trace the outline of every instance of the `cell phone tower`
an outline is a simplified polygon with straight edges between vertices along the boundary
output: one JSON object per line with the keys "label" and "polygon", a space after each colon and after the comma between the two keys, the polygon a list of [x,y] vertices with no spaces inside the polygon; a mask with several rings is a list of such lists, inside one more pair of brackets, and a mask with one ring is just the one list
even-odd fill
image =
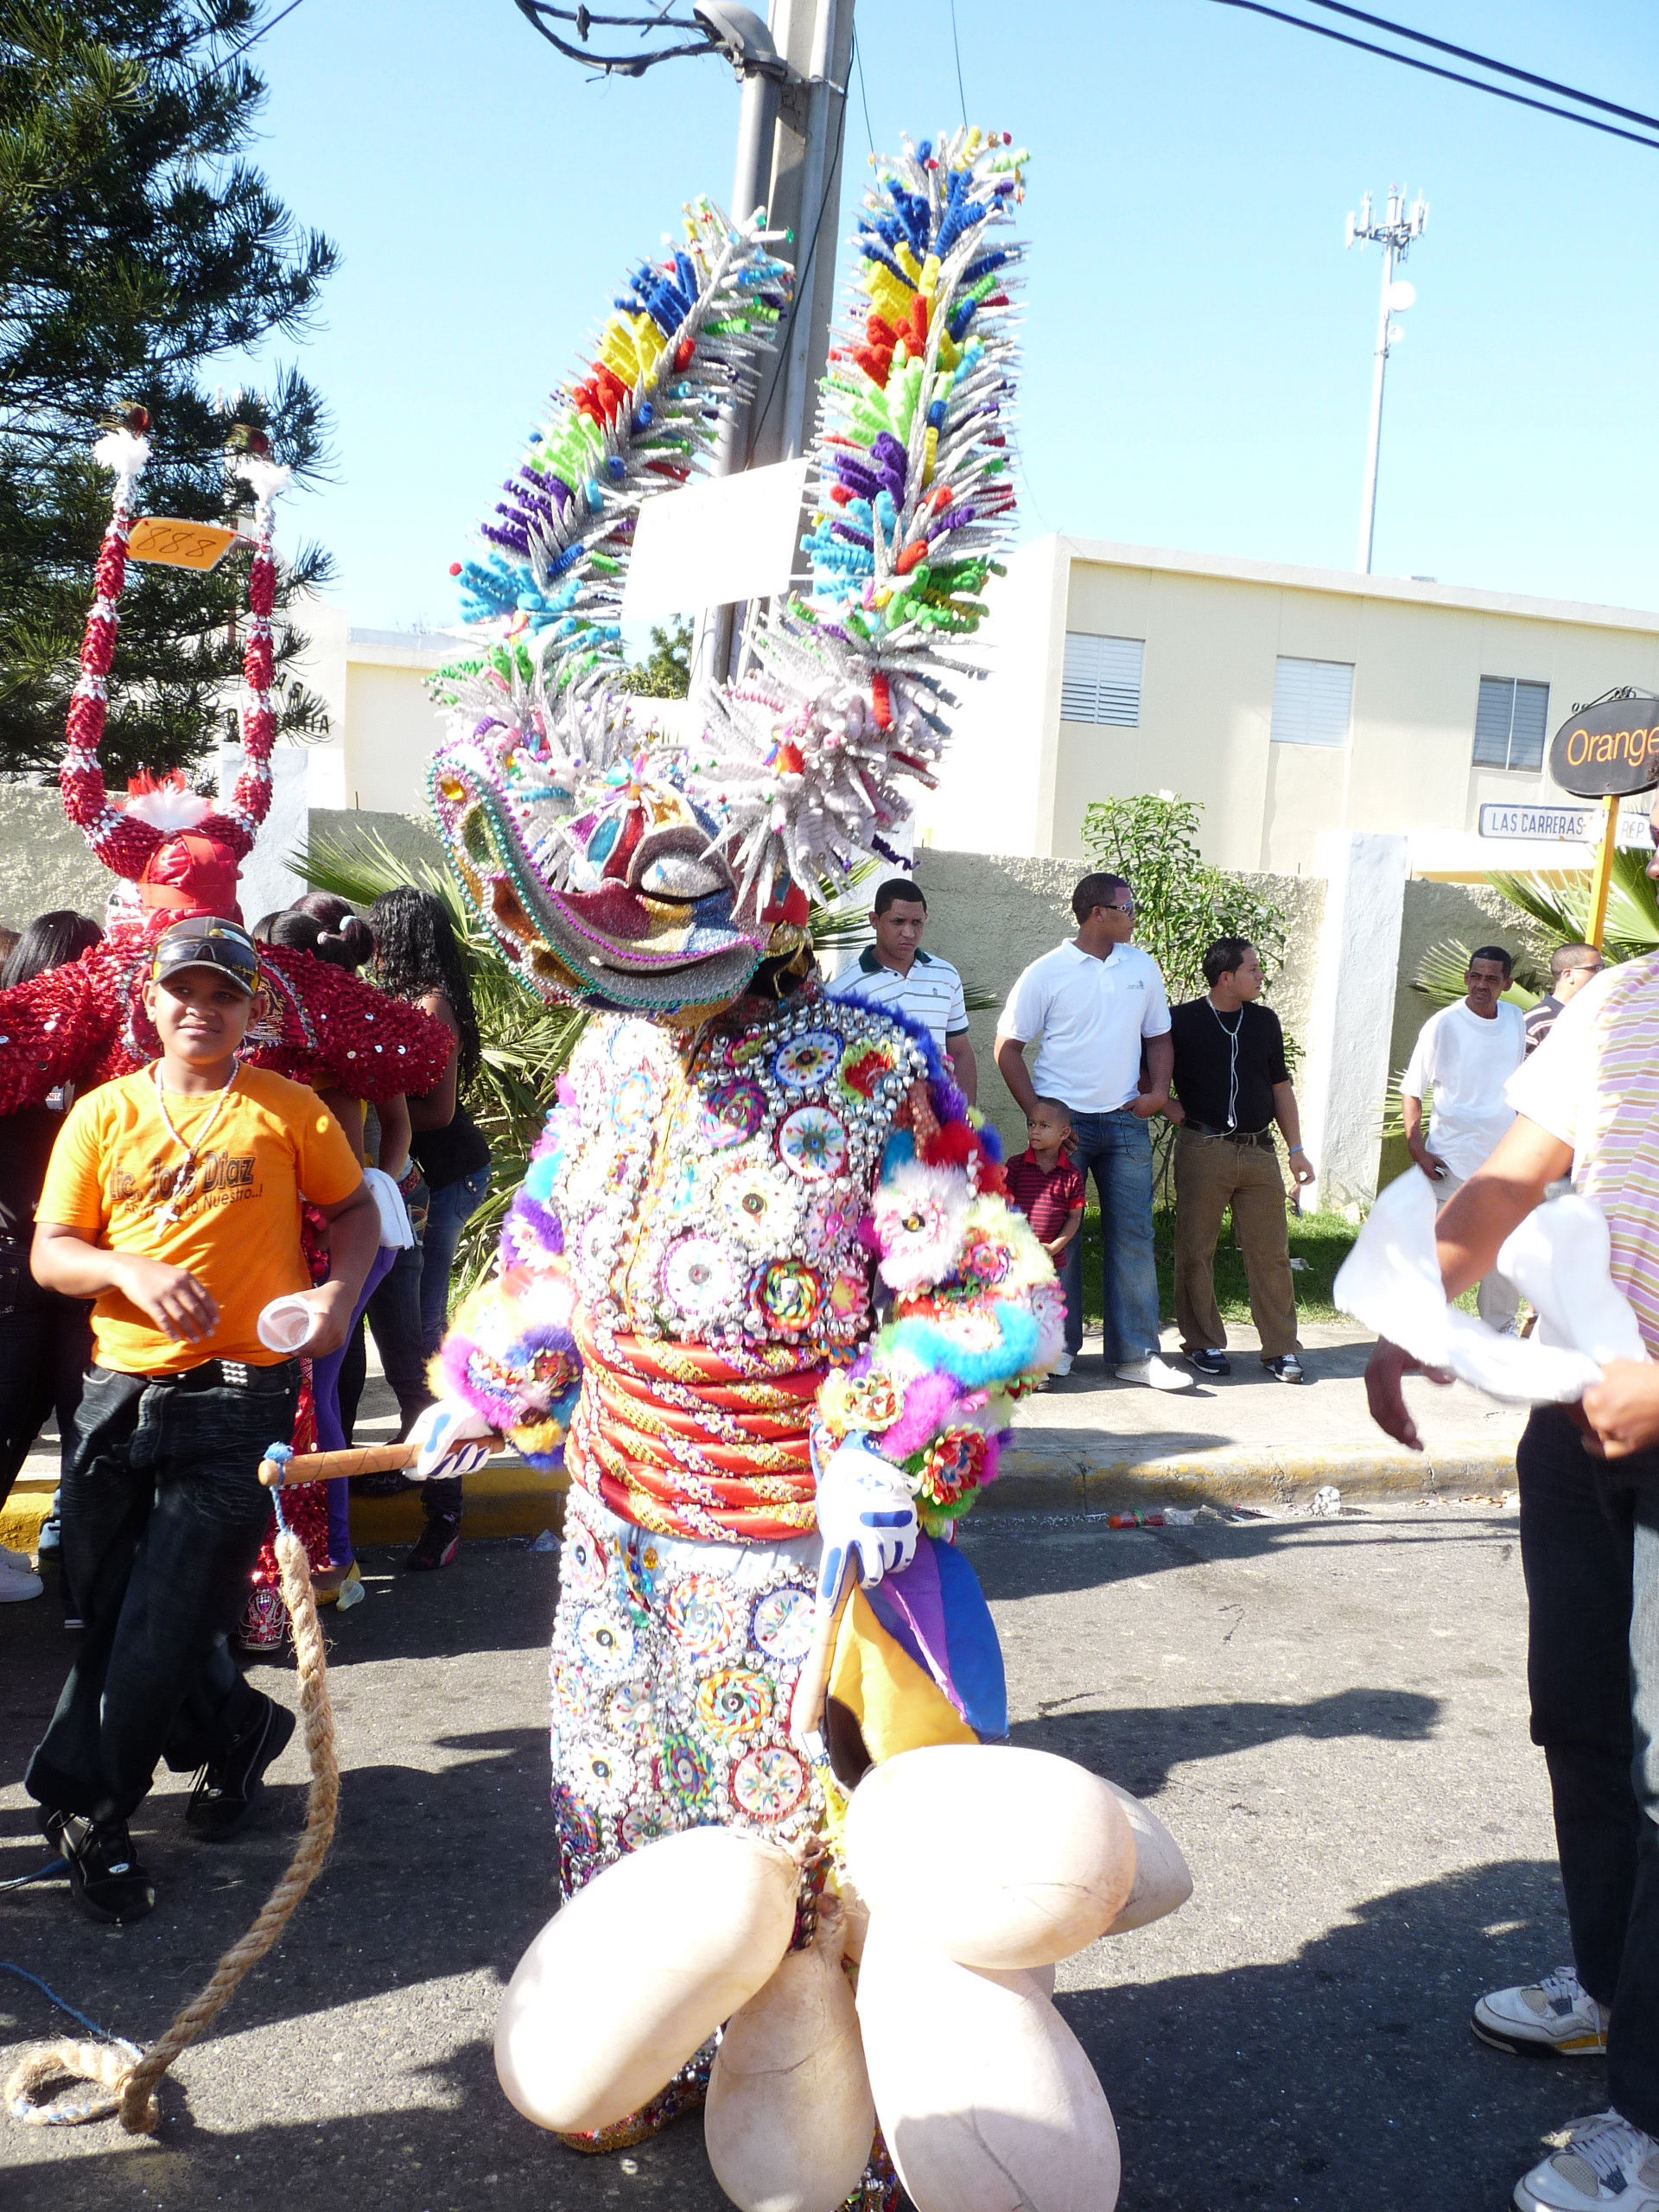
{"label": "cell phone tower", "polygon": [[1377,243],[1383,247],[1383,264],[1375,351],[1370,421],[1356,566],[1359,574],[1371,571],[1376,493],[1386,369],[1392,344],[1403,334],[1393,315],[1415,303],[1415,287],[1395,273],[1426,227],[1428,208],[1421,193],[1408,209],[1404,186],[1390,186],[1385,217],[1374,220],[1372,196],[1366,193],[1357,215],[1351,213],[1346,219],[1345,246]]}

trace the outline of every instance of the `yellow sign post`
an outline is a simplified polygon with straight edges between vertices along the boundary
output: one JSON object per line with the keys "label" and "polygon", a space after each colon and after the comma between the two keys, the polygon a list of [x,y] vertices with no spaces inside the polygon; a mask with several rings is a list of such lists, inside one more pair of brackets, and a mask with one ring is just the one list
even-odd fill
{"label": "yellow sign post", "polygon": [[1605,799],[1605,823],[1592,880],[1587,939],[1599,951],[1602,948],[1614,856],[1618,840],[1620,793],[1609,793]]}

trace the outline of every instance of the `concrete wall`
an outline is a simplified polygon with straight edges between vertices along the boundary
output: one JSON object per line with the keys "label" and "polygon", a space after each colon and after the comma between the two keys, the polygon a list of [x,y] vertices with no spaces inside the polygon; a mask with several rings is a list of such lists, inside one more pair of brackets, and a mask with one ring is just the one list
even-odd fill
{"label": "concrete wall", "polygon": [[111,879],[65,817],[57,788],[9,780],[0,784],[0,923],[18,931],[39,913],[67,907],[102,921]]}

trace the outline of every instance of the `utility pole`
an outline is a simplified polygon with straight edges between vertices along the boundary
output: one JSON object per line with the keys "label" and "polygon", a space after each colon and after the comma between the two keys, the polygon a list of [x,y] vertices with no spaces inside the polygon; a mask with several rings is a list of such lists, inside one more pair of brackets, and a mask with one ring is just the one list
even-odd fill
{"label": "utility pole", "polygon": [[1414,287],[1395,275],[1396,265],[1404,264],[1412,243],[1424,232],[1428,209],[1421,192],[1412,207],[1406,209],[1404,187],[1390,186],[1386,218],[1374,222],[1371,194],[1365,194],[1358,215],[1347,216],[1345,246],[1376,242],[1384,248],[1366,459],[1356,565],[1359,574],[1371,573],[1376,505],[1386,368],[1392,343],[1403,334],[1391,321],[1394,314],[1415,303]]}
{"label": "utility pole", "polygon": [[[764,365],[755,400],[724,424],[710,474],[723,475],[798,457],[810,442],[834,309],[843,113],[851,60],[855,0],[772,0],[768,40],[784,70],[766,72],[760,60],[734,59],[744,79],[733,194],[733,215],[739,219],[764,206],[767,227],[793,232],[795,278],[792,308],[774,359]],[[728,605],[704,612],[694,658],[694,682],[720,683],[734,672],[741,609]]]}

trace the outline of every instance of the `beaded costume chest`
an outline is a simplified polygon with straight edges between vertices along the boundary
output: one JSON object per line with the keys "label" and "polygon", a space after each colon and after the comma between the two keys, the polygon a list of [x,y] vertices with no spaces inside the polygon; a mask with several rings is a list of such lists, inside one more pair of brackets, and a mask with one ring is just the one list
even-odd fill
{"label": "beaded costume chest", "polygon": [[722,1018],[691,1038],[642,1018],[600,1016],[589,1026],[563,1089],[564,1142],[550,1190],[582,1310],[594,1328],[709,1348],[739,1369],[767,1375],[823,1368],[864,1339],[870,1325],[870,1256],[859,1235],[891,1128],[912,1083],[925,1072],[923,1052],[899,1026],[870,1008],[817,996],[754,1024]]}

